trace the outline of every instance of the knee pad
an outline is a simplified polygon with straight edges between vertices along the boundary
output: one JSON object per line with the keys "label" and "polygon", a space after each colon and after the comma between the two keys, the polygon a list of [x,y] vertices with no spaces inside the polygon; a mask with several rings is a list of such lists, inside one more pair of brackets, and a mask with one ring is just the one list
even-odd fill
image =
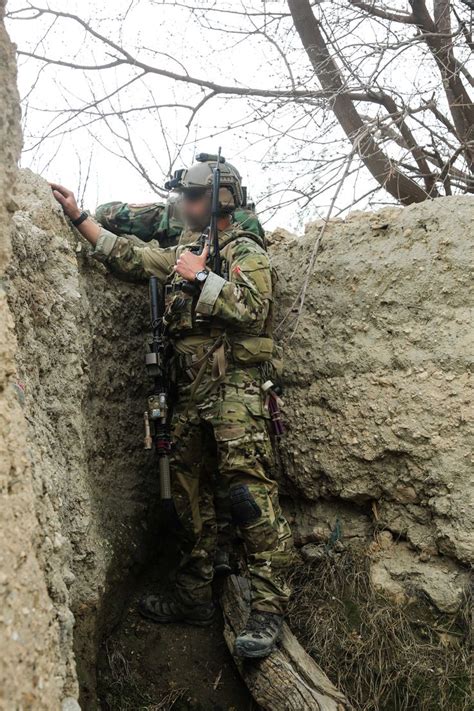
{"label": "knee pad", "polygon": [[260,518],[262,514],[261,508],[255,500],[246,484],[238,484],[230,487],[229,494],[231,512],[234,523],[239,526],[249,524]]}

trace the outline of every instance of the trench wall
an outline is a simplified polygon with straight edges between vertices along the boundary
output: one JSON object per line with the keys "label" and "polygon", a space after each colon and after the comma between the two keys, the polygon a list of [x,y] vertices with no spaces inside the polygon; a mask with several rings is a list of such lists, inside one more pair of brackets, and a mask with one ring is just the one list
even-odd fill
{"label": "trench wall", "polygon": [[285,401],[290,430],[282,451],[299,539],[316,543],[342,537],[343,544],[362,544],[373,556],[373,581],[401,601],[416,590],[427,596],[440,610],[451,611],[457,607],[474,554],[473,527],[473,402],[472,369],[474,352],[473,307],[474,198],[470,197],[447,197],[404,208],[386,208],[374,213],[355,212],[346,219],[329,222],[309,281],[301,317],[293,336],[299,291],[321,223],[309,224],[302,239],[280,231],[273,235],[273,259],[280,275],[276,322],[285,345]]}
{"label": "trench wall", "polygon": [[[0,528],[2,536],[0,551],[0,707],[6,709],[19,708],[57,708],[61,700],[62,682],[66,675],[65,666],[60,659],[58,644],[59,629],[54,608],[48,592],[40,561],[38,540],[40,529],[36,514],[31,465],[26,435],[26,420],[11,383],[15,377],[15,362],[16,340],[12,315],[8,305],[4,275],[11,253],[12,214],[14,210],[13,187],[21,144],[20,116],[16,82],[16,69],[14,51],[2,23],[4,3],[0,1],[0,104],[2,108],[0,120],[0,407]],[[76,691],[75,682],[71,682],[72,692]]]}
{"label": "trench wall", "polygon": [[84,708],[95,707],[95,653],[105,629],[114,623],[134,571],[153,546],[150,507],[156,485],[150,457],[143,451],[143,413],[147,386],[144,366],[145,338],[148,310],[146,287],[122,283],[110,277],[101,266],[92,261],[53,201],[47,183],[29,171],[20,171],[16,185],[12,258],[8,270],[8,299],[15,318],[17,377],[22,389],[23,413],[26,419],[36,515],[40,526],[36,536],[39,560],[58,624],[58,644],[66,692],[76,692],[74,654],[77,660]]}

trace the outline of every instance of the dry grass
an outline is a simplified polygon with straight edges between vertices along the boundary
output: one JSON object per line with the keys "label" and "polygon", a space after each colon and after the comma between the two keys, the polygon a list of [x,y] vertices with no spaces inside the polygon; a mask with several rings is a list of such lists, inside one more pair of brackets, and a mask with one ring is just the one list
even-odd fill
{"label": "dry grass", "polygon": [[294,574],[292,582],[294,590],[290,612],[290,624],[302,643],[339,687],[345,692],[357,711],[467,711],[472,708],[470,680],[470,596],[466,595],[462,608],[455,619],[439,615],[427,602],[422,600],[402,608],[391,603],[375,592],[370,583],[367,557],[344,552],[314,563],[301,565]]}

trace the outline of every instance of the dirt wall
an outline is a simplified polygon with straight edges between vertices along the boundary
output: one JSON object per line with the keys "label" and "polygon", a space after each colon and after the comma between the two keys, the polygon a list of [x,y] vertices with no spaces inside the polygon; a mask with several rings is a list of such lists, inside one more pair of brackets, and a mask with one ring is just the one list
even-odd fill
{"label": "dirt wall", "polygon": [[77,689],[74,653],[77,662],[84,708],[95,707],[95,654],[103,633],[120,611],[133,570],[146,556],[150,497],[156,485],[150,458],[143,450],[143,412],[146,393],[143,331],[148,319],[147,287],[131,286],[111,278],[102,266],[90,259],[53,200],[47,183],[29,171],[20,171],[16,187],[12,259],[8,271],[8,297],[16,322],[18,380],[23,390],[23,409],[28,425],[29,450],[39,530],[36,537],[38,556],[58,623],[59,676],[67,693],[74,695]]}
{"label": "dirt wall", "polygon": [[[41,565],[38,542],[40,535],[40,528],[36,513],[30,458],[26,437],[26,421],[12,383],[16,377],[15,355],[16,343],[13,318],[7,303],[4,274],[11,252],[12,213],[14,209],[12,191],[21,144],[20,121],[14,52],[1,22],[5,4],[0,1],[0,102],[2,113],[0,121],[0,274],[2,278],[0,285],[0,525],[2,543],[0,553],[0,709],[50,709],[59,708],[63,695],[64,661],[60,658],[58,645],[59,629]],[[77,689],[72,682],[71,693]]]}
{"label": "dirt wall", "polygon": [[[354,213],[345,220],[333,220],[324,234],[296,332],[285,349],[286,409],[291,428],[282,451],[292,497],[300,500],[293,505],[300,541],[325,542],[339,538],[343,544],[358,543],[370,548],[374,560],[372,570],[374,583],[401,600],[416,590],[429,598],[440,610],[453,611],[458,605],[467,576],[465,566],[473,562],[473,405],[472,366],[474,350],[472,260],[474,243],[474,200],[470,197],[449,197],[405,208],[387,208],[375,213]],[[280,335],[284,340],[294,331],[297,299],[320,224],[309,224],[302,239],[278,231],[273,238],[274,262],[280,274],[277,323],[285,319]]]}

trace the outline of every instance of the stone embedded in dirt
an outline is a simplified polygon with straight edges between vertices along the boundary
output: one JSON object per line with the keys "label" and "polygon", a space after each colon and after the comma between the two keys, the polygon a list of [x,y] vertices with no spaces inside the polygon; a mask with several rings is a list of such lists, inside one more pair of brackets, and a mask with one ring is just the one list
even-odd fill
{"label": "stone embedded in dirt", "polygon": [[417,595],[432,602],[440,612],[454,613],[458,610],[463,598],[463,594],[469,583],[469,572],[461,569],[448,559],[430,558],[424,561],[419,557],[415,558],[406,543],[399,543],[382,552],[375,559],[371,567],[371,579],[375,588],[398,603],[403,604]]}
{"label": "stone embedded in dirt", "polygon": [[[343,542],[369,547],[376,530],[389,529],[395,538],[409,542],[404,560],[408,567],[400,588],[416,586],[417,567],[428,595],[451,609],[454,599],[449,578],[437,575],[437,565],[445,556],[460,572],[474,561],[474,497],[471,424],[474,418],[472,363],[474,333],[472,328],[474,223],[474,200],[468,196],[442,198],[404,208],[388,207],[374,213],[357,212],[329,223],[307,287],[305,301],[296,330],[298,294],[304,284],[311,253],[322,224],[320,220],[307,226],[305,235],[299,239],[280,232],[271,247],[272,260],[279,273],[276,313],[277,332],[285,348],[285,411],[289,432],[281,451],[285,471],[290,480],[297,541],[308,542],[308,511],[317,510],[330,530],[344,508]],[[430,560],[421,563],[418,553],[429,550]],[[365,516],[371,525],[360,526]]]}
{"label": "stone embedded in dirt", "polygon": [[322,560],[324,558],[328,555],[328,551],[326,545],[318,545],[310,543],[303,546],[300,550],[303,559],[309,562]]}

